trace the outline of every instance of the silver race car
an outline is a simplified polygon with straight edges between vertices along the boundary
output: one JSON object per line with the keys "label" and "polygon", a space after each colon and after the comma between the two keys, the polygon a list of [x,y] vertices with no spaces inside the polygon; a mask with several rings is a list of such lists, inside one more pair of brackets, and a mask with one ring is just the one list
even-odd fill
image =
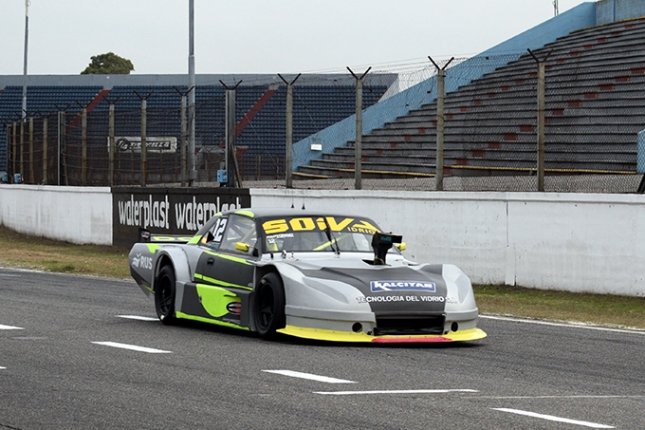
{"label": "silver race car", "polygon": [[271,337],[277,333],[311,339],[346,342],[421,343],[430,342],[475,341],[487,335],[476,327],[478,312],[470,280],[459,268],[446,264],[418,264],[405,259],[399,252],[405,248],[401,236],[385,233],[370,218],[291,209],[261,209],[252,208],[219,213],[212,218],[192,237],[155,235],[143,230],[139,242],[134,245],[129,255],[130,273],[145,293],[154,296],[157,315],[163,323],[170,324],[179,319],[193,320],[253,331],[264,337]]}

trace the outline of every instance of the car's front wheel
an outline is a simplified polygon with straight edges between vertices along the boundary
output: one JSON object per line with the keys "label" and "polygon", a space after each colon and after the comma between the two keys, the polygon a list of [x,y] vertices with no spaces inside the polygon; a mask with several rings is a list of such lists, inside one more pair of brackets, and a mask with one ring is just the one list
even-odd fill
{"label": "car's front wheel", "polygon": [[167,264],[159,272],[155,286],[155,305],[157,314],[161,322],[165,324],[172,324],[175,320],[175,274],[173,268]]}
{"label": "car's front wheel", "polygon": [[285,298],[283,284],[279,276],[275,273],[267,273],[260,281],[256,289],[255,296],[255,309],[254,318],[256,330],[260,336],[267,338],[273,336],[278,329],[284,328],[286,323],[285,314]]}

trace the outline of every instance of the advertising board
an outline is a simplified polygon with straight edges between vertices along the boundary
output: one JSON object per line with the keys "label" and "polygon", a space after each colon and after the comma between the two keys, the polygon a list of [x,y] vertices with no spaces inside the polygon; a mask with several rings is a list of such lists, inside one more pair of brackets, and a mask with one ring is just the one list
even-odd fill
{"label": "advertising board", "polygon": [[220,188],[150,188],[116,187],[112,189],[113,207],[113,244],[120,246],[130,246],[137,240],[140,227],[158,234],[191,234],[200,229],[208,219],[218,212],[245,207],[251,207],[251,198],[248,189]]}

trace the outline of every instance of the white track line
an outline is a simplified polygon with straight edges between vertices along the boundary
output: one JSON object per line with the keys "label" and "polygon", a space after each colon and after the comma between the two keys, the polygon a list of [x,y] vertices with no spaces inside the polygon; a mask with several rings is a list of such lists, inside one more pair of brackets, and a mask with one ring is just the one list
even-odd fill
{"label": "white track line", "polygon": [[508,317],[491,316],[485,315],[480,315],[479,318],[514,322],[534,324],[570,328],[577,328],[601,331],[623,333],[645,335],[645,331],[638,329],[631,330],[625,329],[617,329],[584,324],[580,323],[562,323],[538,320],[525,319]]}
{"label": "white track line", "polygon": [[599,429],[611,429],[616,427],[601,424],[583,421],[573,420],[549,415],[545,415],[532,412],[513,409],[501,408],[491,408],[491,409],[499,411],[505,412],[542,419],[546,420],[566,423],[589,427]]}
{"label": "white track line", "polygon": [[91,343],[99,345],[107,346],[124,349],[137,351],[141,352],[152,353],[171,353],[171,351],[168,351],[151,348],[143,347],[134,345],[111,342],[91,342]]}
{"label": "white track line", "polygon": [[629,399],[643,399],[645,396],[641,395],[567,395],[553,396],[545,395],[543,396],[478,396],[477,399],[511,400],[522,399],[612,399],[616,398],[620,399],[624,398]]}
{"label": "white track line", "polygon": [[327,392],[314,392],[314,394],[329,395],[358,395],[381,394],[438,394],[455,392],[459,392],[474,393],[478,392],[477,390],[467,389],[418,389],[416,390],[385,390],[363,391],[349,391]]}
{"label": "white track line", "polygon": [[339,379],[301,372],[286,370],[261,370],[264,372],[278,374],[286,376],[328,383],[356,383],[353,381]]}
{"label": "white track line", "polygon": [[120,318],[136,320],[143,321],[159,321],[159,319],[150,317],[131,315],[117,315],[116,317]]}
{"label": "white track line", "polygon": [[24,328],[19,327],[3,325],[0,325],[0,330],[21,330]]}

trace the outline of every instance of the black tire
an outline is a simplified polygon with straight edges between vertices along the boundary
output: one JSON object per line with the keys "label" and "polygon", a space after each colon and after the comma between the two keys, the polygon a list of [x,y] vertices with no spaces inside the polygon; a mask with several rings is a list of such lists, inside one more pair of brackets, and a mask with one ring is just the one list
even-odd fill
{"label": "black tire", "polygon": [[174,270],[170,265],[165,265],[160,271],[157,277],[155,288],[155,305],[157,314],[160,320],[164,324],[169,325],[175,323],[175,282],[176,280]]}
{"label": "black tire", "polygon": [[273,337],[278,329],[284,328],[286,324],[285,311],[285,297],[283,284],[279,276],[275,273],[267,273],[260,281],[256,289],[254,302],[255,306],[254,319],[256,331],[261,337],[268,338]]}

